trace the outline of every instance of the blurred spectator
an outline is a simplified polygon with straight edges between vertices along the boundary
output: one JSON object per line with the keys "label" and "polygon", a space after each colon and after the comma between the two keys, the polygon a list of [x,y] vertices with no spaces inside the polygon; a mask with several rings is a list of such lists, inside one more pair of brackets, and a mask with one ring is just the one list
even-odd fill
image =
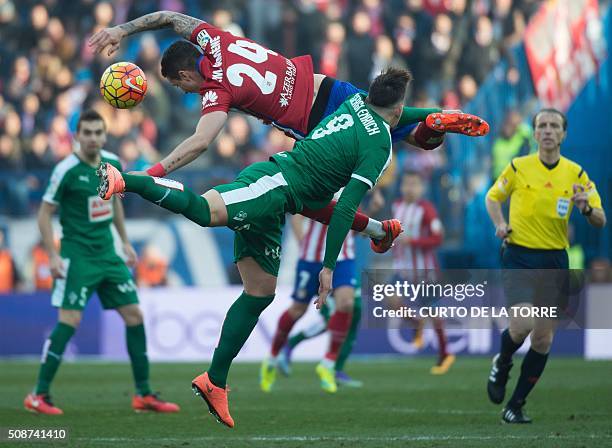
{"label": "blurred spectator", "polygon": [[[32,281],[33,285],[36,290],[51,290],[53,283],[53,279],[51,274],[49,257],[48,253],[44,247],[42,240],[39,240],[33,247],[30,254],[32,263]],[[56,240],[58,246],[60,240]]]}
{"label": "blurred spectator", "polygon": [[6,245],[5,238],[5,230],[0,227],[0,294],[6,294],[20,287],[21,279],[13,258],[11,252]]}
{"label": "blurred spectator", "polygon": [[237,36],[245,36],[244,32],[238,24],[233,21],[232,15],[230,11],[226,9],[218,9],[213,13],[212,20],[212,24],[217,27],[224,30],[229,32]]}
{"label": "blurred spectator", "polygon": [[352,27],[351,34],[347,41],[346,47],[347,49],[347,58],[349,74],[349,78],[356,87],[367,90],[369,84],[372,61],[372,57],[374,50],[374,43],[369,35],[371,28],[371,20],[367,13],[363,11],[357,11],[352,18]]}
{"label": "blurred spectator", "polygon": [[383,8],[381,0],[362,0],[362,10],[369,16],[371,27],[370,25],[369,33],[371,37],[376,38],[381,35],[384,31]]}
{"label": "blurred spectator", "polygon": [[490,19],[486,16],[480,16],[477,20],[473,35],[468,41],[460,60],[459,73],[463,75],[467,74],[473,77],[477,84],[481,83],[499,58],[498,53],[493,37],[493,27]]}
{"label": "blurred spectator", "polygon": [[402,57],[405,63],[412,72],[415,78],[415,84],[419,85],[423,80],[421,74],[423,70],[418,70],[422,67],[418,64],[417,41],[417,30],[415,21],[413,17],[407,14],[402,14],[397,19],[393,34],[398,54]]}
{"label": "blurred spectator", "polygon": [[451,74],[444,72],[445,62],[449,55],[451,50],[453,39],[453,23],[449,16],[445,14],[438,14],[435,19],[434,23],[434,27],[429,38],[423,41],[422,49],[419,53],[420,55],[419,62],[424,66],[420,74],[426,82],[426,88],[429,95],[437,100],[441,97],[441,89],[452,84]]}
{"label": "blurred spectator", "polygon": [[372,70],[370,76],[370,82],[383,71],[392,66],[398,68],[406,68],[405,62],[395,55],[393,43],[389,37],[385,35],[381,35],[376,38],[376,49],[373,58]]}
{"label": "blurred spectator", "polygon": [[529,154],[535,149],[531,127],[523,121],[523,118],[519,112],[511,109],[506,116],[500,134],[494,141],[492,151],[492,178],[496,179],[503,170],[513,158]]}
{"label": "blurred spectator", "polygon": [[343,50],[343,46],[345,41],[346,33],[344,26],[339,22],[332,22],[327,25],[326,39],[322,46],[319,64],[319,72],[325,75],[339,79],[346,79],[348,74],[347,71],[345,54]]}
{"label": "blurred spectator", "polygon": [[166,256],[162,253],[160,249],[150,243],[144,249],[141,256],[139,258],[136,268],[136,279],[139,287],[157,287],[167,285],[168,269],[168,261]]}
{"label": "blurred spectator", "polygon": [[474,78],[470,75],[463,75],[459,80],[458,87],[458,91],[461,104],[465,104],[469,102],[475,96],[477,92],[478,86]]}
{"label": "blurred spectator", "polygon": [[49,139],[46,133],[42,132],[37,132],[29,142],[24,155],[26,170],[36,170],[51,169],[55,163],[54,157],[49,145]]}

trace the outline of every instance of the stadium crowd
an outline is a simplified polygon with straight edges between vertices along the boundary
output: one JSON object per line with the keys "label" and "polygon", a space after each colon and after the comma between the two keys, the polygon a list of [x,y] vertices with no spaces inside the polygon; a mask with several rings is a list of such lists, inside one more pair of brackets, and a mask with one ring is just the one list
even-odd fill
{"label": "stadium crowd", "polygon": [[[86,42],[92,32],[161,9],[171,9],[204,19],[236,34],[245,34],[288,56],[312,54],[316,72],[350,81],[364,90],[376,74],[389,65],[410,67],[416,77],[409,101],[415,105],[442,104],[447,108],[458,108],[472,97],[492,66],[502,57],[510,55],[508,48],[520,41],[528,19],[539,3],[533,0],[366,0],[351,2],[344,0],[304,0],[263,2],[259,1],[199,2],[188,0],[133,1],[123,0],[112,2],[81,0],[73,2],[0,0],[0,131],[1,213],[17,216],[31,214],[35,209],[52,166],[72,151],[72,135],[79,112],[90,104],[102,112],[107,122],[110,136],[107,147],[120,156],[126,169],[141,169],[172,149],[192,128],[197,118],[198,96],[185,97],[162,79],[159,70],[160,53],[176,38],[171,31],[151,33],[128,40],[117,59],[133,60],[144,69],[148,78],[148,95],[142,106],[130,111],[117,111],[103,103],[97,92],[99,75],[112,60],[92,53]],[[243,115],[234,115],[214,146],[191,169],[201,169],[209,166],[222,167],[210,183],[230,179],[242,167],[292,145],[292,141]],[[430,169],[444,164],[443,157],[425,155],[412,162]],[[518,77],[510,59],[509,80]],[[128,208],[128,213],[138,213],[137,209]]]}
{"label": "stadium crowd", "polygon": [[[462,108],[471,100],[490,71],[502,60],[506,62],[504,75],[510,84],[520,82],[511,48],[522,41],[527,22],[543,0],[234,0],[201,2],[194,0],[120,0],[114,1],[0,0],[0,205],[0,229],[2,217],[34,216],[53,166],[73,150],[72,135],[80,112],[91,105],[105,117],[109,134],[107,149],[118,154],[126,170],[140,170],[155,162],[191,133],[199,115],[200,98],[196,95],[184,95],[162,78],[159,67],[160,53],[178,38],[171,29],[129,37],[114,58],[93,54],[86,40],[96,31],[158,10],[169,9],[201,18],[235,34],[247,36],[287,56],[312,54],[315,71],[367,88],[371,80],[387,66],[409,67],[415,76],[407,102],[420,108],[438,104],[447,109]],[[199,192],[232,179],[242,167],[291,147],[294,141],[251,117],[233,113],[221,135],[201,158],[172,175]],[[133,110],[115,110],[102,100],[98,90],[99,76],[110,63],[119,60],[135,61],[146,72],[148,84],[147,99]],[[405,168],[423,172],[433,192],[448,189],[449,162],[445,149],[429,152],[415,150],[405,145],[396,148],[394,164],[380,183],[388,200],[381,214],[388,214],[391,200],[396,195],[398,173]],[[492,128],[491,169],[484,182],[488,183],[511,158],[535,150],[530,127],[518,112],[510,110],[502,126]],[[466,205],[460,198],[473,196],[474,186],[484,183],[479,176],[468,175],[461,186],[466,192],[430,195],[444,216]],[[128,197],[125,204],[128,217],[159,214],[159,210]],[[452,232],[446,241],[454,241]],[[469,240],[468,234],[457,236]]]}

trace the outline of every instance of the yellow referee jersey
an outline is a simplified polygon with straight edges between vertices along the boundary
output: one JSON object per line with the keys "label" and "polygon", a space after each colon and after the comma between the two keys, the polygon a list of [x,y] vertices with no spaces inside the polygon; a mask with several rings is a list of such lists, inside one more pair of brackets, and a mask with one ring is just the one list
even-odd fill
{"label": "yellow referee jersey", "polygon": [[507,242],[534,249],[563,249],[568,247],[568,222],[573,206],[572,198],[574,184],[582,185],[588,194],[589,205],[594,208],[602,208],[601,199],[593,182],[589,180],[587,173],[577,164],[562,156],[557,165],[550,169],[540,161],[537,153],[516,158],[506,167],[488,193],[486,198],[499,202],[504,202],[510,197],[509,225],[512,229]]}

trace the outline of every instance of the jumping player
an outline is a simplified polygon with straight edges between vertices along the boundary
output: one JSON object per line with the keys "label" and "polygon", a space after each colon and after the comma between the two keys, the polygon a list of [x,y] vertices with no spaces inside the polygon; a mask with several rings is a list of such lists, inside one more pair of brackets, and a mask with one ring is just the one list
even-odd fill
{"label": "jumping player", "polygon": [[[224,126],[230,109],[240,110],[277,127],[296,139],[301,139],[350,96],[358,92],[357,88],[346,82],[338,81],[320,74],[314,74],[310,55],[289,59],[246,38],[235,36],[199,19],[172,11],[161,11],[146,15],[121,25],[101,30],[90,38],[89,43],[97,53],[106,49],[109,56],[116,52],[123,37],[143,31],[170,28],[190,42],[176,41],[164,52],[161,62],[161,73],[171,83],[184,91],[202,94],[202,114],[194,134],[181,143],[167,157],[146,171],[151,176],[162,177],[194,160],[205,151]],[[392,134],[395,141],[404,139],[425,149],[434,149],[440,145],[444,137],[442,131],[462,133],[469,136],[483,135],[488,132],[488,124],[478,117],[460,113],[444,113],[439,109],[404,108],[399,125]],[[381,224],[358,213],[354,230],[363,231],[373,238],[374,251],[383,252],[388,250],[399,231],[399,223],[388,221]],[[333,207],[327,207],[319,211],[304,209],[301,214],[323,222],[329,222]],[[414,125],[427,119],[427,124]]]}
{"label": "jumping player", "polygon": [[[142,313],[139,306],[135,283],[125,263],[114,251],[110,224],[115,224],[130,264],[136,263],[136,254],[128,239],[125,228],[123,207],[120,201],[104,202],[97,195],[96,167],[102,162],[121,169],[117,156],[102,149],[106,140],[106,129],[102,118],[96,111],[86,111],[78,118],[76,138],[80,149],[62,160],[54,169],[38,213],[38,221],[43,241],[50,255],[50,269],[55,281],[51,300],[53,306],[58,308],[58,322],[45,343],[37,384],[33,392],[25,398],[24,405],[27,410],[37,413],[54,415],[63,414],[62,410],[52,404],[49,393],[50,386],[60,365],[64,350],[80,323],[83,310],[94,292],[98,293],[103,309],[115,309],[126,323],[126,342],[137,394],[133,397],[132,406],[135,411],[179,412],[178,405],[160,400],[152,391],[149,382],[149,363],[146,350],[146,339]],[[63,231],[60,254],[54,242],[51,217],[58,208]]]}
{"label": "jumping player", "polygon": [[231,306],[224,321],[219,341],[208,371],[193,379],[193,388],[207,402],[210,411],[222,423],[230,427],[235,425],[228,408],[226,383],[230,365],[253,330],[261,313],[273,301],[280,262],[282,229],[286,213],[296,214],[306,206],[316,210],[329,203],[335,193],[344,187],[329,224],[323,267],[319,274],[319,296],[315,302],[319,308],[323,305],[332,286],[332,275],[342,246],[363,196],[373,187],[392,158],[390,128],[397,125],[401,117],[406,88],[411,78],[409,71],[389,69],[374,80],[367,97],[360,93],[353,95],[290,151],[275,154],[270,161],[256,163],[244,169],[233,183],[218,186],[199,197],[179,183],[164,178],[124,174],[108,163],[103,163],[100,168],[100,196],[105,199],[124,192],[135,192],[147,200],[184,216],[204,227],[227,226],[235,231],[235,257],[244,285],[244,292]]}

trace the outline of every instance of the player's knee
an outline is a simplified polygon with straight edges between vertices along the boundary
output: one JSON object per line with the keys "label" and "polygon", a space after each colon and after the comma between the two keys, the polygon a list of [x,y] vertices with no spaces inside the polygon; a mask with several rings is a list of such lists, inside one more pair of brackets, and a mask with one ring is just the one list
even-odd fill
{"label": "player's knee", "polygon": [[79,327],[82,317],[82,313],[77,310],[71,310],[59,309],[59,322],[66,324],[75,328]]}
{"label": "player's knee", "polygon": [[543,331],[536,331],[532,332],[531,337],[531,348],[538,353],[545,354],[549,352],[552,345],[554,335],[553,331],[549,330]]}
{"label": "player's knee", "polygon": [[305,313],[307,308],[307,304],[302,303],[298,302],[293,302],[291,306],[289,307],[288,311],[290,315],[293,319],[294,320],[300,319]]}
{"label": "player's knee", "polygon": [[354,304],[354,289],[351,287],[340,287],[335,289],[333,293],[336,304],[336,310],[343,312],[352,312]]}
{"label": "player's knee", "polygon": [[519,342],[524,340],[529,334],[533,329],[533,320],[528,318],[510,318],[509,331],[512,338],[515,342]]}
{"label": "player's knee", "polygon": [[141,310],[138,305],[130,305],[123,307],[119,308],[118,311],[127,326],[134,326],[139,325],[143,323],[143,315]]}

